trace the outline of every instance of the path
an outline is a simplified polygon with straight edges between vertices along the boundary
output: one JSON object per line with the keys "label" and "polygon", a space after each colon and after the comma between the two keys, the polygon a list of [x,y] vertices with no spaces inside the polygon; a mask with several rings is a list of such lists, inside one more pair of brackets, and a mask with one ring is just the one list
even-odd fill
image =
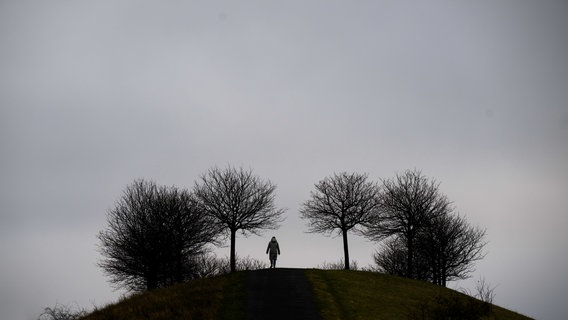
{"label": "path", "polygon": [[303,269],[297,269],[277,268],[252,271],[249,272],[246,280],[247,304],[247,320],[274,320],[287,319],[322,320],[314,302],[311,287],[306,278]]}

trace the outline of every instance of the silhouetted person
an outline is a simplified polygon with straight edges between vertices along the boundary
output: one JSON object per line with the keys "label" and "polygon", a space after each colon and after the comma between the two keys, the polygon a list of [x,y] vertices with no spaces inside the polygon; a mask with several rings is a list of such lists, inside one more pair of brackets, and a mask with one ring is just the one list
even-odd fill
{"label": "silhouetted person", "polygon": [[271,264],[270,268],[275,268],[276,265],[277,255],[280,255],[280,250],[279,245],[275,237],[272,237],[271,241],[268,243],[268,247],[267,248],[266,253],[269,254],[270,264]]}

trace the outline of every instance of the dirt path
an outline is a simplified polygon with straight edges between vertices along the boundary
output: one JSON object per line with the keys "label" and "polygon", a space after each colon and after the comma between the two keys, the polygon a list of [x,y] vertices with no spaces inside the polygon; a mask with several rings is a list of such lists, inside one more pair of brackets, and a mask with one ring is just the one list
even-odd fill
{"label": "dirt path", "polygon": [[247,298],[247,320],[274,320],[287,319],[322,320],[314,303],[310,285],[307,280],[302,269],[295,269],[277,268],[253,271],[249,272],[246,282]]}

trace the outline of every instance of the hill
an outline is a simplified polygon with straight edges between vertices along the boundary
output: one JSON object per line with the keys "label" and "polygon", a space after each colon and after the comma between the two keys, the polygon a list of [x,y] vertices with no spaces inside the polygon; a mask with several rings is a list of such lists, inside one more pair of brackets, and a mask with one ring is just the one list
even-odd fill
{"label": "hill", "polygon": [[[323,319],[427,319],[433,315],[450,315],[462,319],[466,319],[486,306],[480,301],[450,289],[440,287],[429,283],[375,273],[357,271],[305,269],[303,272],[311,285],[315,302]],[[266,270],[238,272],[234,274],[198,280],[188,283],[142,293],[125,298],[117,303],[95,311],[85,317],[86,320],[118,319],[243,319],[247,318],[247,291],[247,278]],[[492,306],[490,319],[498,319],[525,320],[530,318],[497,306]],[[298,292],[290,292],[291,297]],[[270,285],[271,280],[265,282]]]}

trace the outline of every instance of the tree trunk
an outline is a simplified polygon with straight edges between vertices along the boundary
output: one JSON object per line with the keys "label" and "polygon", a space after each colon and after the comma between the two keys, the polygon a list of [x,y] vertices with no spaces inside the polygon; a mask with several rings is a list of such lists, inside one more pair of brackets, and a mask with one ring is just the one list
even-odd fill
{"label": "tree trunk", "polygon": [[440,278],[441,286],[446,287],[447,285],[447,272],[446,261],[443,261],[443,265],[441,267],[441,274]]}
{"label": "tree trunk", "polygon": [[413,239],[412,241],[410,234],[407,240],[407,250],[408,248],[407,256],[407,264],[406,277],[409,278],[413,279],[414,278],[413,269],[413,258],[414,254]]}
{"label": "tree trunk", "polygon": [[146,273],[145,277],[146,285],[146,289],[149,290],[155,289],[158,287],[157,272],[154,270],[150,270],[150,271]]}
{"label": "tree trunk", "polygon": [[156,289],[158,286],[158,273],[156,263],[154,260],[151,260],[145,272],[145,276],[146,288],[148,290]]}
{"label": "tree trunk", "polygon": [[230,267],[231,273],[234,273],[236,270],[236,252],[235,248],[236,248],[235,242],[236,238],[236,230],[231,230],[231,240],[230,259]]}
{"label": "tree trunk", "polygon": [[348,241],[347,236],[347,230],[342,230],[343,238],[344,253],[345,265],[345,270],[349,270],[350,269],[349,262],[350,261],[349,258]]}

